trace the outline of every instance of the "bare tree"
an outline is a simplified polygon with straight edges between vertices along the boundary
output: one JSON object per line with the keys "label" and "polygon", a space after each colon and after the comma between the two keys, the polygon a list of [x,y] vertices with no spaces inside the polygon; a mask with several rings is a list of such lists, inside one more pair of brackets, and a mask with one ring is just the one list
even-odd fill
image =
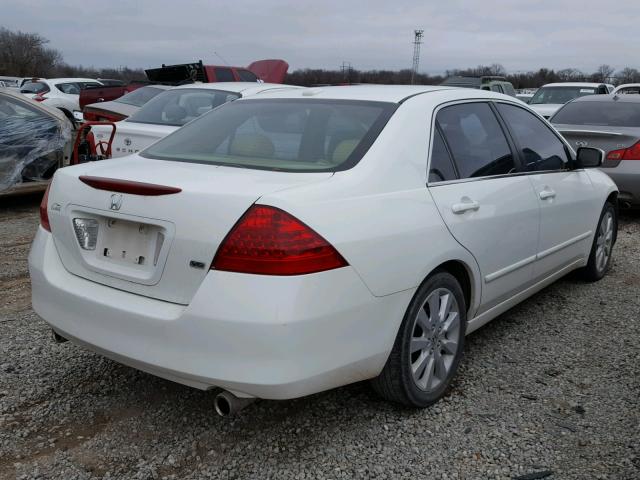
{"label": "bare tree", "polygon": [[609,82],[612,78],[613,72],[614,74],[615,69],[609,65],[603,64],[598,67],[596,71],[592,76],[592,80],[596,82]]}
{"label": "bare tree", "polygon": [[35,33],[14,32],[0,26],[0,73],[8,75],[23,76],[47,76],[62,60],[62,56],[59,51],[46,47],[48,40]]}
{"label": "bare tree", "polygon": [[617,83],[619,84],[640,82],[640,71],[634,68],[627,67],[617,73],[616,76]]}
{"label": "bare tree", "polygon": [[568,81],[577,81],[582,80],[585,76],[580,70],[573,68],[566,68],[558,71],[557,74],[559,80],[567,82]]}

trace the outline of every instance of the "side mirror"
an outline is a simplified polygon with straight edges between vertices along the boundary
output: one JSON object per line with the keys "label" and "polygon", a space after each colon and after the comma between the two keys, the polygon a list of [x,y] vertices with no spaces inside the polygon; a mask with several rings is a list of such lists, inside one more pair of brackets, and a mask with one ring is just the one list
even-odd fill
{"label": "side mirror", "polygon": [[596,168],[601,166],[603,162],[604,158],[604,151],[600,149],[588,147],[581,147],[577,149],[576,164],[576,168]]}

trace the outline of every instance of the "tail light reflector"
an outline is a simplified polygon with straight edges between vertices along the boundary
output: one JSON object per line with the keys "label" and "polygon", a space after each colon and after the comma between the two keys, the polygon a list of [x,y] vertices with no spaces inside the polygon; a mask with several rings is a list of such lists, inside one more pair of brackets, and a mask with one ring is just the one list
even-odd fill
{"label": "tail light reflector", "polygon": [[119,179],[103,177],[88,176],[80,175],[79,180],[93,188],[103,190],[147,196],[155,196],[175,194],[182,192],[181,188],[169,186]]}
{"label": "tail light reflector", "polygon": [[117,122],[126,119],[127,117],[126,115],[122,115],[114,112],[110,112],[102,110],[85,108],[83,111],[83,117],[85,121],[98,121]]}
{"label": "tail light reflector", "polygon": [[49,220],[47,207],[48,205],[48,197],[51,183],[49,184],[46,189],[39,208],[40,220],[40,225],[47,231],[51,232],[51,229]]}
{"label": "tail light reflector", "polygon": [[43,96],[46,94],[42,93],[37,93],[33,98],[33,100],[37,102],[41,102],[47,99],[47,97]]}
{"label": "tail light reflector", "polygon": [[640,141],[628,148],[610,151],[607,156],[607,160],[640,160]]}
{"label": "tail light reflector", "polygon": [[228,234],[220,246],[213,261],[211,268],[216,270],[265,275],[301,275],[319,272],[347,266],[347,262],[333,246],[311,228],[283,210],[271,206],[253,205],[240,219]]}

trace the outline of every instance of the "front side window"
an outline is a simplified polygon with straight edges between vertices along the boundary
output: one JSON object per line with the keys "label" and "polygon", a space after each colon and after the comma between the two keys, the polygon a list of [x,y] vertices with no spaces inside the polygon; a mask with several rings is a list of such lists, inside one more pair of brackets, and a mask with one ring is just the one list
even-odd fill
{"label": "front side window", "polygon": [[215,73],[216,81],[221,82],[231,82],[235,81],[232,70],[228,68],[215,68],[214,71]]}
{"label": "front side window", "polygon": [[449,152],[438,128],[434,129],[434,138],[430,161],[429,174],[429,183],[453,180],[457,178]]}
{"label": "front side window", "polygon": [[515,169],[514,158],[505,136],[490,106],[486,103],[466,103],[443,108],[437,113],[436,121],[443,133],[454,159],[460,178],[466,178],[501,175],[512,173]]}
{"label": "front side window", "polygon": [[498,93],[504,93],[504,92],[501,86],[497,84],[495,84],[491,86],[491,90]]}
{"label": "front side window", "polygon": [[526,171],[544,171],[564,169],[567,165],[568,160],[564,144],[540,119],[523,108],[507,104],[499,103],[497,106],[500,113],[509,127],[520,149]]}
{"label": "front side window", "polygon": [[395,109],[395,104],[380,102],[292,99],[263,100],[253,99],[229,103],[202,117],[144,150],[141,155],[148,158],[248,168],[301,172],[319,172],[343,170],[352,167],[361,159],[380,132]]}
{"label": "front side window", "polygon": [[221,90],[188,88],[179,88],[168,90],[150,100],[137,112],[125,120],[129,122],[174,126],[181,126],[207,112],[225,103],[239,98],[240,94]]}

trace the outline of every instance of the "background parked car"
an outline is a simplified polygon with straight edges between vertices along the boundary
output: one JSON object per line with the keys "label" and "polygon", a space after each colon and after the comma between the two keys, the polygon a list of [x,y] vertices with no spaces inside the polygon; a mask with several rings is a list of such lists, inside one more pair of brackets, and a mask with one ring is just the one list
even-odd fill
{"label": "background parked car", "polygon": [[466,76],[454,76],[446,79],[441,85],[453,87],[472,88],[506,94],[513,97],[516,97],[516,92],[512,84],[503,77],[497,76],[470,77]]}
{"label": "background parked car", "polygon": [[[125,119],[136,113],[140,108],[157,95],[171,88],[170,86],[160,85],[148,85],[136,89],[112,101],[94,103],[84,106],[83,110],[83,117],[85,121],[104,121],[117,122]],[[87,92],[87,89],[82,92]]]}
{"label": "background parked car", "polygon": [[614,87],[611,85],[600,83],[572,82],[546,84],[538,89],[528,103],[534,110],[545,118],[548,119],[564,104],[576,98],[589,95],[600,94],[607,94],[612,92]]}
{"label": "background parked car", "polygon": [[640,94],[640,83],[632,83],[630,84],[623,84],[619,86],[614,89],[613,94]]}
{"label": "background parked car", "polygon": [[640,95],[597,95],[579,98],[563,106],[550,120],[574,148],[587,147],[599,148],[605,152],[605,159],[602,168],[616,183],[620,192],[618,199],[620,204],[627,207],[640,207]]}
{"label": "background parked car", "polygon": [[[190,121],[226,102],[276,89],[292,89],[303,88],[289,85],[246,82],[221,82],[217,83],[197,83],[175,87],[158,95],[148,102],[129,118],[116,124],[116,132],[112,147],[112,157],[119,157],[135,153],[145,148],[161,138],[173,132]],[[111,127],[93,126],[92,131],[98,141],[107,141],[111,133]]]}
{"label": "background parked car", "polygon": [[77,78],[56,78],[52,79],[37,79],[28,81],[23,84],[20,91],[28,97],[47,106],[60,109],[71,121],[80,121],[83,119],[81,110],[79,104],[79,95],[82,89],[92,86],[99,86],[102,84],[95,79]]}
{"label": "background parked car", "polygon": [[27,98],[13,89],[0,89],[0,195],[5,195],[28,191],[43,190],[56,170],[69,163],[71,144],[72,124],[61,111],[45,106]]}

